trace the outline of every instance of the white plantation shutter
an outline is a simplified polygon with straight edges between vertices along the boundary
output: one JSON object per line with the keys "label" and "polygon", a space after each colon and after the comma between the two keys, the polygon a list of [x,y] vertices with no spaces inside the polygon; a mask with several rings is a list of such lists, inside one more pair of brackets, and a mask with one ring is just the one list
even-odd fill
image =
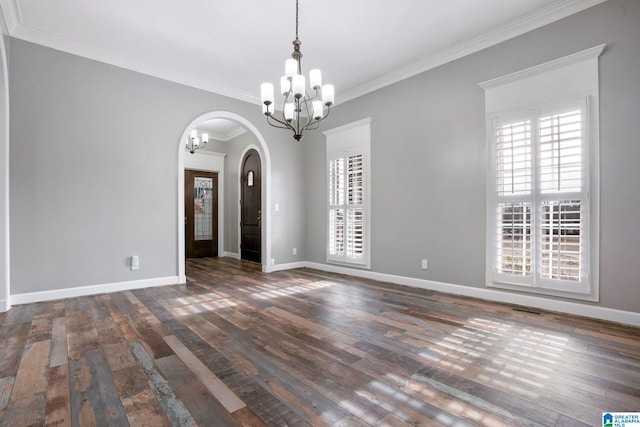
{"label": "white plantation shutter", "polygon": [[329,160],[329,217],[328,254],[332,260],[346,262],[361,263],[364,256],[364,243],[365,239],[364,214],[365,193],[364,182],[364,154],[351,154],[344,152],[342,157]]}
{"label": "white plantation shutter", "polygon": [[329,241],[329,255],[336,257],[343,257],[345,254],[345,220],[344,209],[333,207],[330,209]]}
{"label": "white plantation shutter", "polygon": [[497,207],[497,221],[495,245],[496,251],[496,269],[501,273],[511,274],[526,277],[530,277],[532,273],[532,249],[531,204],[528,202],[520,202],[518,203],[499,203]]}
{"label": "white plantation shutter", "polygon": [[497,186],[496,190],[500,196],[522,194],[528,194],[531,192],[532,180],[531,167],[532,169],[531,149],[531,126],[530,121],[526,120],[521,122],[511,123],[501,126],[497,130]]}
{"label": "white plantation shutter", "polygon": [[495,144],[496,168],[494,184],[496,196],[493,248],[495,255],[494,267],[499,274],[512,276],[514,282],[525,284],[531,282],[532,268],[532,230],[531,197],[533,185],[531,120],[519,120],[505,123],[497,127],[495,133]]}
{"label": "white plantation shutter", "polygon": [[584,104],[582,108],[554,114],[544,114],[539,120],[539,162],[538,183],[540,194],[538,217],[538,228],[540,232],[540,247],[539,251],[540,277],[549,287],[555,287],[551,280],[565,280],[577,282],[585,280],[584,261],[587,248],[585,244],[588,237],[585,214],[582,207],[587,204],[587,195],[583,180],[587,167],[583,153],[586,142],[584,128],[586,109]]}
{"label": "white plantation shutter", "polygon": [[348,193],[347,222],[348,226],[347,233],[347,257],[354,259],[360,259],[364,254],[363,248],[364,238],[364,223],[363,216],[364,194],[364,156],[360,154],[349,156],[348,161]]}
{"label": "white plantation shutter", "polygon": [[493,197],[492,242],[492,280],[496,282],[571,292],[580,292],[588,287],[584,285],[588,275],[585,262],[588,250],[588,195],[585,178],[588,167],[586,152],[587,142],[585,128],[587,110],[585,101],[578,101],[562,106],[528,111],[521,114],[524,118],[511,120],[495,119],[492,153]]}
{"label": "white plantation shutter", "polygon": [[327,257],[327,261],[369,267],[369,246],[368,237],[369,213],[368,186],[369,120],[361,122],[331,131],[324,132],[327,136],[328,194]]}
{"label": "white plantation shutter", "polygon": [[585,233],[582,225],[581,200],[559,200],[557,201],[546,201],[541,204],[539,213],[540,229],[540,274],[542,279],[556,279],[576,281],[581,280],[585,248],[582,237]]}
{"label": "white plantation shutter", "polygon": [[541,193],[579,192],[582,188],[582,148],[583,144],[582,133],[582,110],[575,110],[564,113],[546,116],[540,119],[539,131],[540,159],[539,185]]}
{"label": "white plantation shutter", "polygon": [[344,211],[345,189],[345,175],[344,158],[338,158],[329,161],[329,254],[333,256],[344,256],[345,252],[345,215]]}

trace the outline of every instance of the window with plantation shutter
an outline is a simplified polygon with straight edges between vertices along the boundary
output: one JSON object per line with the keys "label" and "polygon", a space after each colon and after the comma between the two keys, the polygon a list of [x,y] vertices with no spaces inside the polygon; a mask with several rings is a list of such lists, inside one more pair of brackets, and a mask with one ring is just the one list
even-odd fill
{"label": "window with plantation shutter", "polygon": [[[522,114],[527,118],[496,122],[494,145],[495,167],[493,183],[495,194],[493,251],[494,255],[493,267],[497,280],[532,286],[579,290],[581,286],[574,286],[586,278],[584,245],[587,239],[586,220],[581,208],[586,202],[587,194],[583,185],[583,176],[587,168],[582,152],[584,143],[583,124],[586,118],[586,103],[580,102],[573,106],[558,109],[559,113],[545,114],[540,110],[530,110]],[[564,281],[576,282],[560,284]]]}
{"label": "window with plantation shutter", "polygon": [[487,113],[489,163],[487,170],[487,286],[498,287],[596,301],[598,297],[598,130],[598,97],[597,58],[604,49],[603,45],[558,60],[483,83]]}
{"label": "window with plantation shutter", "polygon": [[328,217],[327,234],[327,261],[352,265],[362,267],[369,267],[369,237],[368,233],[369,215],[369,187],[368,183],[369,165],[368,159],[369,153],[369,120],[366,120],[325,132],[327,136]]}

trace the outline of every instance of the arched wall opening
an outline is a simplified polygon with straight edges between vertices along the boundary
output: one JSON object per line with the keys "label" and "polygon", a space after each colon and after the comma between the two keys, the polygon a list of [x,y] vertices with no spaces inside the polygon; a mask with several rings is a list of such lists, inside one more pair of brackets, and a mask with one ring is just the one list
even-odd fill
{"label": "arched wall opening", "polygon": [[261,263],[263,271],[269,271],[269,261],[271,257],[271,216],[269,207],[271,206],[271,161],[268,147],[265,140],[255,126],[242,116],[226,111],[213,111],[197,117],[186,127],[181,137],[178,149],[178,222],[177,226],[178,236],[178,251],[177,258],[179,283],[186,283],[185,262],[185,232],[184,225],[185,211],[184,188],[185,147],[190,131],[203,122],[214,119],[227,119],[240,125],[253,135],[257,143],[254,147],[258,153],[262,163],[264,179],[262,180],[261,191],[263,203],[263,226],[261,230]]}

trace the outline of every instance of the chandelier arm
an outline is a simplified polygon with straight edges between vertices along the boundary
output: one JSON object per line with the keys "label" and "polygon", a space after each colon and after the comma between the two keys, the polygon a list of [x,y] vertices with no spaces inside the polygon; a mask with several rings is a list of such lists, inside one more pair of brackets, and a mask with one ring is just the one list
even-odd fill
{"label": "chandelier arm", "polygon": [[[268,124],[272,126],[277,128],[295,130],[288,122],[279,120],[272,115],[266,115]],[[280,125],[272,123],[272,120],[278,123]]]}
{"label": "chandelier arm", "polygon": [[306,92],[305,90],[305,95],[302,99],[301,97],[301,103],[303,103],[306,105],[310,103],[317,98],[318,94],[317,89],[316,92],[313,97],[310,97]]}
{"label": "chandelier arm", "polygon": [[315,130],[319,128],[319,126],[320,122],[324,120],[329,116],[331,109],[331,107],[327,107],[327,111],[326,113],[321,119],[313,121],[311,121],[300,131],[302,132],[306,130]]}
{"label": "chandelier arm", "polygon": [[301,132],[303,132],[307,130],[315,130],[319,128],[319,121],[315,121],[313,122],[308,124],[303,128]]}
{"label": "chandelier arm", "polygon": [[[295,132],[296,130],[291,124],[284,116],[284,108],[290,96],[290,91],[283,100],[281,112],[282,110],[282,114],[283,120],[278,119],[272,114],[266,114],[268,124],[274,127],[284,129],[289,129]],[[271,122],[270,119],[280,124],[281,125],[277,125]]]}
{"label": "chandelier arm", "polygon": [[309,95],[305,90],[305,96],[301,98],[303,100],[300,102],[306,103],[304,104],[310,103],[318,98],[320,93],[319,92],[316,88],[313,96],[309,96]]}
{"label": "chandelier arm", "polygon": [[311,99],[305,98],[304,102],[304,106],[306,113],[307,121],[307,125],[308,125],[313,121],[312,108],[310,110]]}
{"label": "chandelier arm", "polygon": [[327,111],[326,113],[321,120],[322,120],[326,119],[329,115],[331,110],[331,106],[327,106]]}

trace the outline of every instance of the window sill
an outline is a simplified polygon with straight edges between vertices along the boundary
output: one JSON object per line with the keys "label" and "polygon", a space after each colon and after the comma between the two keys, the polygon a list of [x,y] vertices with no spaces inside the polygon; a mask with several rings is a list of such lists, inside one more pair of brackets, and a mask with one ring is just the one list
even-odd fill
{"label": "window sill", "polygon": [[488,281],[486,284],[487,287],[499,289],[516,291],[540,295],[578,300],[582,301],[599,302],[599,296],[598,292],[587,293],[583,293],[567,291],[562,291],[546,288],[534,287],[527,285],[495,281]]}
{"label": "window sill", "polygon": [[331,259],[326,259],[326,263],[330,265],[334,265],[339,266],[359,269],[364,270],[369,270],[371,269],[370,264],[369,262],[365,263],[359,263],[343,261],[339,261]]}

